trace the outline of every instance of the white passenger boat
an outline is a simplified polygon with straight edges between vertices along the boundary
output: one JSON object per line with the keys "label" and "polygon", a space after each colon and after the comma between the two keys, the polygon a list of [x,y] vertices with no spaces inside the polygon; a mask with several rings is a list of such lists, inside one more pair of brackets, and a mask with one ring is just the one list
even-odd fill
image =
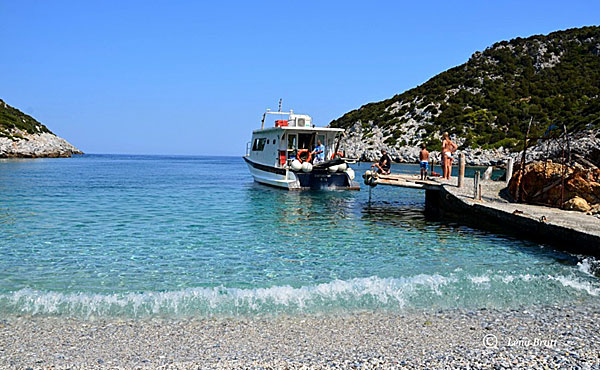
{"label": "white passenger boat", "polygon": [[[247,144],[246,155],[243,157],[255,181],[264,184],[292,190],[340,189],[359,190],[359,184],[354,181],[355,173],[348,165],[340,145],[344,130],[340,128],[314,127],[311,116],[303,114],[296,114],[291,110],[285,113],[280,110],[276,112],[268,110],[264,113],[260,129],[253,131],[252,141]],[[272,127],[265,127],[266,118],[275,117]],[[319,141],[324,147],[323,154],[314,152],[322,152],[317,147]]]}

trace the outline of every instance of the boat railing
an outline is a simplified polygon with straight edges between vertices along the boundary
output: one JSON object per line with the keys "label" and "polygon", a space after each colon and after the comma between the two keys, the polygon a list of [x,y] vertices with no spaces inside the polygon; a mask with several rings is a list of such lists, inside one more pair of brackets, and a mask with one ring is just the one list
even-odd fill
{"label": "boat railing", "polygon": [[251,142],[247,142],[246,145],[246,152],[245,156],[248,157],[250,156],[251,146]]}

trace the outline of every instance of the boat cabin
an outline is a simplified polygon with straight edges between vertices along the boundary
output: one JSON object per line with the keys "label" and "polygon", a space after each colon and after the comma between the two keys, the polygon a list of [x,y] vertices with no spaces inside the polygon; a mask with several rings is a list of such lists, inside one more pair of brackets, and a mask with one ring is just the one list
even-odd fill
{"label": "boat cabin", "polygon": [[[247,145],[244,159],[248,166],[249,170],[256,182],[291,190],[317,189],[340,189],[359,190],[359,186],[354,180],[354,171],[348,166],[341,149],[341,144],[344,130],[339,128],[316,127],[309,115],[296,114],[292,111],[288,112],[272,112],[268,109],[264,114],[262,119],[261,128],[252,132],[252,139]],[[319,141],[324,147],[323,153],[313,154]],[[267,117],[274,119],[267,122]]]}
{"label": "boat cabin", "polygon": [[[310,115],[296,114],[292,111],[288,112],[273,112],[267,111],[263,117],[261,129],[253,131],[252,141],[247,144],[246,155],[255,162],[280,168],[287,168],[293,160],[299,159],[303,162],[315,160],[310,156],[319,141],[325,146],[325,161],[334,158],[337,152],[341,152],[340,143],[344,130],[339,128],[315,127]],[[266,118],[270,115],[278,115],[272,122],[272,126],[265,128]]]}

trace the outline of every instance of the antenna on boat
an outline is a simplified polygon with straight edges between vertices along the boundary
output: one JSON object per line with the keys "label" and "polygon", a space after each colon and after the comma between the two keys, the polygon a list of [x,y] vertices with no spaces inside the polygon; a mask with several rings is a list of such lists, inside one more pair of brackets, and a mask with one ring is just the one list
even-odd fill
{"label": "antenna on boat", "polygon": [[282,97],[281,99],[280,97],[279,102],[278,112],[281,112],[282,110]]}
{"label": "antenna on boat", "polygon": [[270,112],[270,109],[266,109],[266,111],[267,112],[263,113],[263,116],[261,122],[261,129],[264,129],[264,124],[266,117],[267,113]]}

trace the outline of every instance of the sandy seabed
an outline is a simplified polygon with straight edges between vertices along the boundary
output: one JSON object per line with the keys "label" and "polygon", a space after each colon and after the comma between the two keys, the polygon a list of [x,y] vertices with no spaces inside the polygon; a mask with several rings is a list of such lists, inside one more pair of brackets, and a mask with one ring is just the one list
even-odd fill
{"label": "sandy seabed", "polygon": [[479,310],[452,310],[390,313],[372,312],[235,317],[231,318],[121,319],[78,319],[59,317],[14,316],[0,319],[0,368],[163,368],[167,369],[210,368],[495,368],[600,368],[600,304],[582,303],[578,305],[529,308],[514,310],[483,309]]}

